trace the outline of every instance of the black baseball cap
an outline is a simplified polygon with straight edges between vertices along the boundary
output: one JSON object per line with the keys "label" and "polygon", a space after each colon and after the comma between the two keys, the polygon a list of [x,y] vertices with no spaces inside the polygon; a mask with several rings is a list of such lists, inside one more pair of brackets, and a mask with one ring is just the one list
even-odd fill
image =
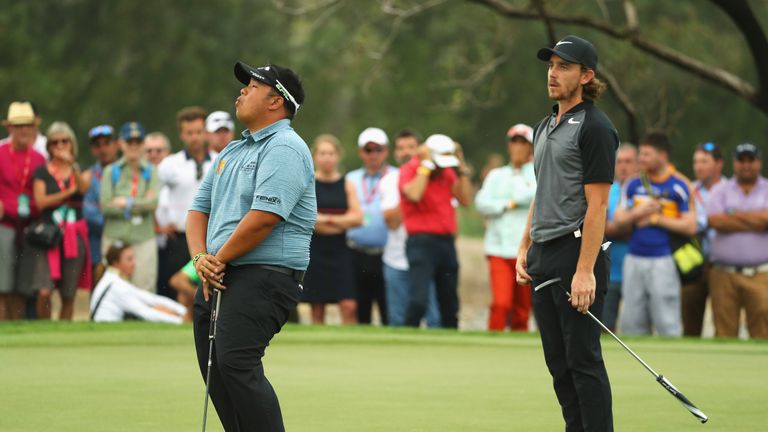
{"label": "black baseball cap", "polygon": [[543,48],[538,51],[537,56],[540,60],[548,61],[552,55],[556,55],[569,62],[580,64],[586,67],[594,70],[597,68],[598,60],[597,52],[594,46],[588,41],[577,36],[569,35],[557,42],[553,48]]}
{"label": "black baseball cap", "polygon": [[237,62],[234,67],[234,72],[237,79],[245,85],[249,85],[251,78],[273,87],[290,105],[294,114],[298,111],[303,101],[303,91],[299,88],[296,93],[296,97],[290,92],[284,83],[280,81],[281,68],[275,65],[270,65],[254,68],[242,62]]}
{"label": "black baseball cap", "polygon": [[760,152],[758,148],[754,144],[748,143],[744,143],[736,146],[735,152],[734,154],[736,159],[746,156],[751,157],[756,159],[760,157]]}

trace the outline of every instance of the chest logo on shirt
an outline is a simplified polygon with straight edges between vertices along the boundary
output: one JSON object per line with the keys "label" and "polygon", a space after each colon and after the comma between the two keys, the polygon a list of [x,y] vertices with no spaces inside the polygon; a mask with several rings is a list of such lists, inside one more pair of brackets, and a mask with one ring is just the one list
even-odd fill
{"label": "chest logo on shirt", "polygon": [[240,170],[244,173],[250,173],[256,170],[256,163],[255,161],[251,161],[247,163]]}
{"label": "chest logo on shirt", "polygon": [[225,159],[221,159],[218,164],[216,170],[217,175],[219,175],[222,173],[226,163],[226,161]]}

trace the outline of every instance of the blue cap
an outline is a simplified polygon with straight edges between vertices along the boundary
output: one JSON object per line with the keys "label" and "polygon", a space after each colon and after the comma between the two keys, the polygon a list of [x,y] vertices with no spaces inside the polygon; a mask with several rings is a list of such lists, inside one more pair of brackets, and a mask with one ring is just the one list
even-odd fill
{"label": "blue cap", "polygon": [[145,136],[145,129],[140,123],[136,122],[129,122],[122,125],[119,135],[120,139],[127,141],[127,140],[136,139],[143,140]]}
{"label": "blue cap", "polygon": [[88,133],[89,139],[93,140],[96,138],[104,136],[114,136],[114,129],[112,126],[104,124],[105,125],[99,125],[94,127],[90,129]]}

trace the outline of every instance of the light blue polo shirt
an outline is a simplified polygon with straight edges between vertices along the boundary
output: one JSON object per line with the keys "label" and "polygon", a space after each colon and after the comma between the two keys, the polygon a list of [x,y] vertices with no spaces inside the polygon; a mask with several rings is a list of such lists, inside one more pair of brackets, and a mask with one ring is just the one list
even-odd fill
{"label": "light blue polo shirt", "polygon": [[292,128],[288,119],[282,119],[252,134],[247,130],[242,133],[242,139],[231,142],[217,157],[212,168],[207,172],[191,206],[191,210],[207,213],[209,217],[206,244],[209,253],[215,254],[232,234],[243,217],[251,210],[267,211],[278,215],[283,219],[257,247],[232,262],[233,265],[252,264],[265,264],[305,270],[309,263],[309,247],[317,213],[314,178],[314,169],[310,152],[305,142]]}
{"label": "light blue polo shirt", "polygon": [[364,217],[362,226],[347,230],[347,239],[358,246],[369,248],[384,248],[388,235],[388,229],[381,208],[381,192],[379,187],[381,179],[389,172],[397,171],[397,169],[386,164],[383,169],[374,175],[369,175],[363,167],[347,173],[346,178],[354,185]]}

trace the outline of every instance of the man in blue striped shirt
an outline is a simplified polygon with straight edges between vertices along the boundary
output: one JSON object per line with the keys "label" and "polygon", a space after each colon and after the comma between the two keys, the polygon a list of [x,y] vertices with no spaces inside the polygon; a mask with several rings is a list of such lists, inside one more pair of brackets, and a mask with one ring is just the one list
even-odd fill
{"label": "man in blue striped shirt", "polygon": [[285,431],[277,397],[263,370],[262,358],[269,341],[278,333],[299,300],[304,272],[309,264],[309,245],[317,214],[312,159],[306,143],[291,127],[291,121],[305,99],[300,79],[292,70],[273,65],[256,68],[237,62],[234,75],[244,85],[235,104],[237,117],[247,128],[240,139],[229,144],[219,155],[203,180],[187,217],[187,240],[196,270],[203,282],[195,297],[193,322],[199,367],[205,377],[208,356],[210,316],[209,287],[223,290],[218,312],[215,356],[210,377],[210,395],[226,431]]}

